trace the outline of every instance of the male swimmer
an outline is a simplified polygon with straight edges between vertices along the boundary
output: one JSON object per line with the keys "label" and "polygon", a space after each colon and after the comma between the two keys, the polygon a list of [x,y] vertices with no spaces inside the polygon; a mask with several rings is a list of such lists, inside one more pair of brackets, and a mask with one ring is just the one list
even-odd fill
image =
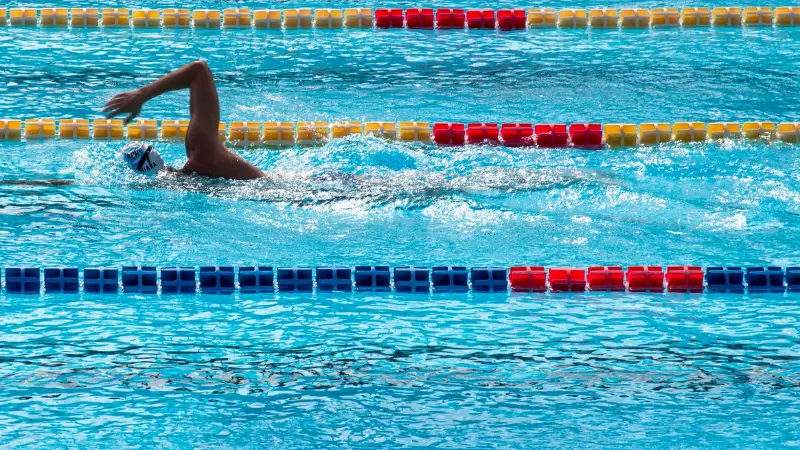
{"label": "male swimmer", "polygon": [[[188,88],[190,92],[190,121],[185,139],[185,147],[188,160],[182,169],[168,168],[153,146],[145,143],[130,143],[123,148],[124,159],[132,169],[151,176],[162,170],[207,177],[237,180],[248,180],[266,177],[263,172],[224,146],[218,139],[218,126],[220,118],[219,101],[213,76],[206,62],[195,61],[139,89],[115,95],[102,110],[110,117],[127,114],[126,124],[137,116],[146,102],[166,92]],[[455,192],[469,192],[477,190],[534,190],[555,187],[576,181],[617,184],[613,181],[593,174],[570,171],[560,173],[533,170],[525,171],[503,170],[489,167],[487,172],[461,177],[451,180],[441,175],[417,174],[418,178],[410,178],[406,175],[361,177],[342,173],[327,173],[304,180],[291,177],[270,177],[271,192],[285,184],[284,192],[299,193],[305,202],[310,193],[301,189],[303,180],[313,182],[308,188],[312,193],[320,190],[332,195],[326,198],[343,198],[347,192],[355,198],[370,196],[413,192],[427,195],[449,195]],[[60,186],[72,184],[72,181],[47,180],[40,181],[0,180],[0,185],[9,184]]]}
{"label": "male swimmer", "polygon": [[190,121],[185,139],[185,145],[188,162],[180,169],[166,167],[157,151],[150,144],[138,143],[127,144],[123,150],[124,156],[131,168],[145,174],[153,174],[163,169],[184,174],[195,174],[211,178],[221,178],[237,180],[248,180],[263,177],[263,172],[224,146],[218,139],[218,127],[220,119],[219,101],[212,72],[204,61],[196,61],[182,67],[139,89],[116,95],[108,102],[103,110],[109,118],[124,114],[128,114],[124,121],[126,125],[137,116],[146,102],[164,93],[188,88],[190,92]]}

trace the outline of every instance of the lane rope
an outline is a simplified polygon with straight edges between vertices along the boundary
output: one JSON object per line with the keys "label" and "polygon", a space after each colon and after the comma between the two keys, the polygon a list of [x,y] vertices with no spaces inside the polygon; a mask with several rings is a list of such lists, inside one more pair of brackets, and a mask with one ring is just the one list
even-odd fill
{"label": "lane rope", "polygon": [[682,265],[675,266],[633,266],[593,266],[586,268],[529,266],[489,267],[440,266],[436,267],[400,266],[392,268],[388,266],[324,267],[289,267],[255,266],[235,268],[228,266],[180,267],[131,266],[119,268],[67,268],[9,267],[5,269],[5,288],[7,293],[25,294],[54,293],[117,293],[121,289],[126,293],[201,293],[222,294],[284,291],[295,292],[350,292],[354,291],[423,293],[438,292],[605,292],[617,291],[661,293],[668,292],[691,293],[715,292],[738,293],[779,293],[800,291],[800,267],[706,267]]}
{"label": "lane rope", "polygon": [[[479,145],[503,145],[510,147],[575,148],[592,149],[628,147],[676,142],[702,142],[726,139],[751,139],[774,140],[800,145],[800,122],[716,122],[712,123],[692,122],[624,124],[578,123],[568,124],[423,122],[419,121],[375,122],[342,121],[338,122],[310,121],[293,122],[273,121],[233,121],[219,123],[218,136],[221,141],[240,147],[285,147],[297,145],[321,145],[331,140],[356,135],[363,135],[408,142],[422,142],[446,146]],[[86,140],[149,140],[184,141],[190,120],[170,120],[138,119],[125,126],[122,120],[33,118],[35,119],[0,119],[0,141],[22,141],[33,142],[51,139]]]}
{"label": "lane rope", "polygon": [[230,8],[222,10],[193,10],[180,8],[156,9],[103,8],[0,8],[0,26],[84,29],[88,28],[171,29],[180,28],[213,29],[382,29],[402,28],[411,29],[454,29],[514,31],[518,30],[554,28],[629,29],[715,27],[783,27],[800,25],[800,7],[699,7],[638,9],[566,9],[542,8],[493,10],[489,9],[412,8],[404,9],[376,8],[319,9],[303,8],[279,10],[273,9]]}

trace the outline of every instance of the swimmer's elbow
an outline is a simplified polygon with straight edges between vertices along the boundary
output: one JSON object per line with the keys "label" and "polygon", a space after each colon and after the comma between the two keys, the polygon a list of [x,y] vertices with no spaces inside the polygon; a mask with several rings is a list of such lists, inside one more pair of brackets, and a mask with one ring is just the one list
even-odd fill
{"label": "swimmer's elbow", "polygon": [[202,76],[211,77],[212,75],[211,69],[205,60],[197,60],[189,64],[189,66],[193,73],[198,76]]}

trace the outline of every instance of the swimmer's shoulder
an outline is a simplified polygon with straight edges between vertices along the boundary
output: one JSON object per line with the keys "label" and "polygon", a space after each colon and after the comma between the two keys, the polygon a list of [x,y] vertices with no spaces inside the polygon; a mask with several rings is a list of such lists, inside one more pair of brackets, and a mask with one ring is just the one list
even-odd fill
{"label": "swimmer's shoulder", "polygon": [[232,180],[250,180],[264,177],[264,173],[259,169],[236,154],[230,151],[211,157],[206,156],[202,158],[198,158],[192,155],[180,171],[182,174],[191,175],[197,175],[213,179],[220,178]]}

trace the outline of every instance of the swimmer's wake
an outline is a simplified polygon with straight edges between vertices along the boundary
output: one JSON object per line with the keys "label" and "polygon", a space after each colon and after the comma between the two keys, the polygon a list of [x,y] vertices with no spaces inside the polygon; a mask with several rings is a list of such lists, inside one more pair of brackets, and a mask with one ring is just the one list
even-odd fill
{"label": "swimmer's wake", "polygon": [[355,175],[343,172],[328,172],[317,174],[305,174],[289,172],[267,172],[265,176],[257,180],[233,182],[192,177],[162,176],[149,182],[145,186],[199,193],[219,198],[280,203],[298,206],[323,205],[348,201],[358,201],[377,206],[400,204],[404,208],[424,206],[437,199],[454,197],[475,200],[482,198],[500,197],[505,198],[509,194],[560,189],[579,184],[617,185],[616,181],[598,172],[573,170],[547,170],[488,168],[467,175],[450,176],[412,170],[364,175]]}

